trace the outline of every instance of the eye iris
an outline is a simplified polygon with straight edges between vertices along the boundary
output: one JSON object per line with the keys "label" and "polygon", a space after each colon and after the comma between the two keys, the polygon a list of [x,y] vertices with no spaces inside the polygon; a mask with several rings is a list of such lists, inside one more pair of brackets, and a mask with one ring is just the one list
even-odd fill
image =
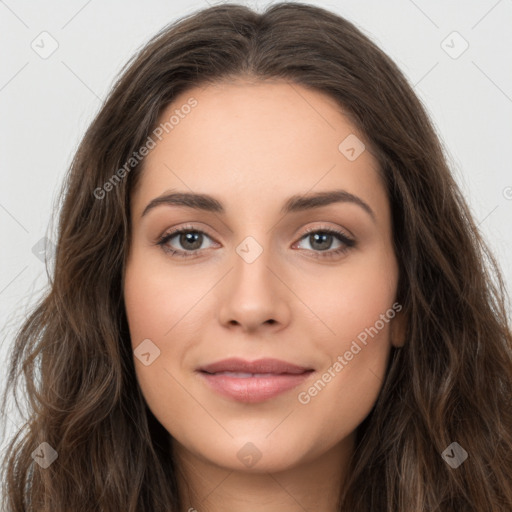
{"label": "eye iris", "polygon": [[[195,250],[200,248],[202,244],[202,234],[197,232],[188,232],[180,235],[180,243],[183,247],[191,250]],[[187,247],[187,243],[192,243],[192,248],[189,244]]]}
{"label": "eye iris", "polygon": [[[320,247],[316,246],[317,249],[322,250],[324,250],[330,248],[332,235],[331,235],[327,233],[317,233],[310,235],[310,241],[312,247],[315,248],[315,245],[318,240],[318,239],[322,239],[322,242],[320,242]],[[328,243],[326,245],[325,242],[327,238]],[[311,241],[312,239],[313,241],[312,243]]]}

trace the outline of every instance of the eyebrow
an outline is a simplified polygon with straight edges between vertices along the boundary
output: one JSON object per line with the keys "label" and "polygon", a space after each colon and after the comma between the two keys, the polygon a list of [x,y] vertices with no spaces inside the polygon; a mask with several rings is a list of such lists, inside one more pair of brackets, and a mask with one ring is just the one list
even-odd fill
{"label": "eyebrow", "polygon": [[[280,213],[283,215],[318,208],[336,203],[352,203],[359,206],[368,213],[374,222],[376,221],[375,213],[367,203],[359,197],[341,189],[320,192],[304,195],[294,195],[287,199],[282,208]],[[148,203],[141,215],[141,217],[145,216],[149,211],[161,205],[181,206],[214,213],[225,214],[225,209],[221,202],[210,195],[184,192],[178,192],[166,191],[162,195],[155,198]]]}

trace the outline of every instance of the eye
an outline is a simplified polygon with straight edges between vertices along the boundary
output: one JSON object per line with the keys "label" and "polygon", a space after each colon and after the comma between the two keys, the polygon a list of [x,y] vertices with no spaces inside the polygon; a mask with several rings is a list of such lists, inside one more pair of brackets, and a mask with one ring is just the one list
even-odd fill
{"label": "eye", "polygon": [[[211,238],[204,231],[195,229],[191,226],[186,226],[180,229],[165,234],[158,240],[157,245],[160,245],[165,252],[181,257],[186,257],[193,256],[205,247],[201,247],[205,238]],[[177,242],[184,250],[178,249],[172,249],[169,242],[176,238]]]}
{"label": "eye", "polygon": [[[342,232],[329,228],[316,228],[307,230],[300,240],[306,240],[309,244],[313,251],[314,257],[325,258],[329,258],[338,256],[346,252],[356,245],[356,241],[349,237]],[[333,241],[337,239],[340,245],[337,249],[331,250]]]}
{"label": "eye", "polygon": [[[346,252],[357,244],[355,241],[342,232],[329,228],[318,228],[307,230],[300,239],[298,243],[305,239],[311,247],[309,251],[313,253],[314,257],[323,258],[330,258],[338,256]],[[205,239],[212,239],[207,233],[192,226],[186,226],[179,229],[166,233],[157,241],[157,245],[161,246],[165,252],[178,257],[188,257],[193,256],[205,249],[202,245]],[[332,250],[332,244],[333,240],[337,240],[340,246]],[[175,249],[171,243],[174,238],[181,249]]]}

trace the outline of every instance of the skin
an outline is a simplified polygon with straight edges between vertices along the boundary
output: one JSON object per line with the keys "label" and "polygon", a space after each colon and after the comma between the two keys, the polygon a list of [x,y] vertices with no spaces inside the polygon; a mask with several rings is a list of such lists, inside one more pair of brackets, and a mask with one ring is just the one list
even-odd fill
{"label": "skin", "polygon": [[[299,393],[309,389],[350,348],[353,341],[395,304],[399,270],[393,248],[389,201],[368,144],[329,96],[283,81],[238,81],[191,89],[179,96],[161,115],[165,121],[192,96],[199,102],[147,155],[141,180],[131,199],[132,242],[124,274],[124,295],[133,349],[148,338],[161,352],[147,367],[134,356],[137,380],[150,410],[170,434],[169,445],[180,469],[179,483],[185,511],[305,511],[334,512],[353,448],[357,427],[370,412],[382,387],[391,346],[403,346],[404,320],[398,312],[348,362],[307,404],[298,400]],[[304,384],[261,403],[247,404],[223,396],[207,387],[196,371],[199,366],[230,357],[241,357],[251,361],[268,356],[316,369]],[[375,220],[359,205],[345,201],[282,216],[280,209],[288,196],[342,188],[364,200],[375,213]],[[148,202],[170,190],[210,194],[223,203],[226,212],[222,214],[173,205],[159,205],[141,216]],[[196,247],[177,235],[166,243],[169,248],[184,252],[201,247],[194,257],[182,258],[164,251],[156,242],[172,228],[190,227],[206,233]],[[305,230],[337,229],[356,240],[356,245],[330,259],[321,255],[345,246],[336,236],[324,242],[325,251]],[[350,133],[365,143],[367,149],[351,162],[337,147]],[[250,264],[235,249],[250,235],[264,251]],[[246,444],[262,457],[250,467],[236,455]]]}

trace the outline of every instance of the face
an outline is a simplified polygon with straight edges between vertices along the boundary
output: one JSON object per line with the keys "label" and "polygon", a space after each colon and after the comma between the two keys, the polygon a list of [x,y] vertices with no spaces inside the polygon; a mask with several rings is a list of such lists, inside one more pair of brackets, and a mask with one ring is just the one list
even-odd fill
{"label": "face", "polygon": [[124,277],[124,296],[138,382],[150,410],[170,434],[177,451],[225,468],[250,471],[279,471],[335,453],[354,439],[355,431],[373,407],[383,382],[391,346],[403,344],[400,307],[395,298],[399,272],[393,248],[390,208],[377,163],[367,143],[330,97],[288,82],[239,82],[192,89],[180,95],[161,117],[163,123],[179,110],[172,129],[166,129],[146,157],[144,171],[131,201],[132,240]]}

